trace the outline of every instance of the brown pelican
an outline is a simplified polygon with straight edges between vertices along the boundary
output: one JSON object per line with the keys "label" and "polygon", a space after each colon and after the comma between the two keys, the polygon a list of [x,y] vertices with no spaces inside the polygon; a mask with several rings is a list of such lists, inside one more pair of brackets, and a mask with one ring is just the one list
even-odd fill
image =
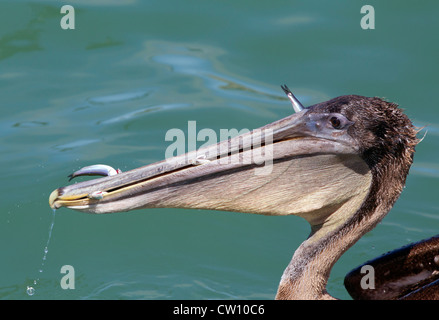
{"label": "brown pelican", "polygon": [[[394,104],[375,97],[352,95],[342,96],[305,108],[296,99],[287,88],[283,86],[297,113],[240,136],[176,157],[112,176],[82,182],[53,190],[49,202],[52,208],[64,207],[90,213],[109,213],[145,208],[194,208],[242,212],[267,215],[297,215],[307,220],[311,227],[311,233],[295,252],[281,278],[276,299],[333,299],[325,289],[333,265],[353,244],[380,222],[392,207],[403,189],[418,141],[416,130],[407,116]],[[376,278],[386,278],[386,272],[392,271],[393,286],[383,287],[380,281],[375,281],[376,289],[361,289],[361,271],[354,271],[344,280],[354,298],[400,298],[408,295],[409,289],[421,281],[429,288],[426,296],[421,294],[416,297],[438,297],[438,286],[439,250],[438,240],[433,238],[427,244],[423,257],[427,259],[422,266],[418,260],[408,258],[414,247],[419,253],[421,245],[407,248],[395,258],[389,258],[387,269],[373,264]]]}

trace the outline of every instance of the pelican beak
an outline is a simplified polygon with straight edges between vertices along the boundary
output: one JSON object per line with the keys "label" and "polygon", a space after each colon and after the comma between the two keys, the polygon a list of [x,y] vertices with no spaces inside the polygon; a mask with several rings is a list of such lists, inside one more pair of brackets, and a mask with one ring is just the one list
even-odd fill
{"label": "pelican beak", "polygon": [[370,170],[358,155],[356,144],[347,132],[350,122],[338,131],[331,127],[329,120],[332,114],[312,112],[308,109],[304,109],[292,115],[250,132],[195,151],[112,176],[77,183],[54,190],[49,199],[50,206],[55,209],[63,207],[90,213],[105,213],[127,211],[142,208],[161,208],[165,207],[206,209],[243,212],[272,215],[284,215],[288,214],[305,215],[306,212],[320,210],[324,207],[338,205],[351,197],[357,185],[364,182],[360,179]]}

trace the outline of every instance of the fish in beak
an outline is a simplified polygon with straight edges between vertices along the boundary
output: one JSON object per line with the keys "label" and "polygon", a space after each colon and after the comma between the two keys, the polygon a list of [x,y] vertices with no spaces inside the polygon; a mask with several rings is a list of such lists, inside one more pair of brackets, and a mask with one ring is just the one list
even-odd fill
{"label": "fish in beak", "polygon": [[300,109],[294,114],[247,133],[207,147],[129,171],[106,177],[77,183],[56,189],[50,194],[49,205],[56,210],[62,207],[90,213],[106,213],[126,211],[145,208],[191,208],[252,213],[268,215],[288,215],[292,214],[304,217],[313,225],[318,225],[324,222],[331,213],[357,195],[365,195],[370,185],[369,168],[359,154],[359,143],[349,134],[354,122],[341,112],[328,112],[327,102],[307,108]]}

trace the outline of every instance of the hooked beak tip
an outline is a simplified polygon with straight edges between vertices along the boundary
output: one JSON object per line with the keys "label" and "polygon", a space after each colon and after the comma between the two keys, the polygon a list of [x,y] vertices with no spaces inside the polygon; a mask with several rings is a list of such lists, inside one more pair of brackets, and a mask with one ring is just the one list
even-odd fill
{"label": "hooked beak tip", "polygon": [[56,189],[50,194],[49,199],[49,204],[52,209],[58,209],[58,208],[55,203],[55,202],[59,195],[58,189]]}

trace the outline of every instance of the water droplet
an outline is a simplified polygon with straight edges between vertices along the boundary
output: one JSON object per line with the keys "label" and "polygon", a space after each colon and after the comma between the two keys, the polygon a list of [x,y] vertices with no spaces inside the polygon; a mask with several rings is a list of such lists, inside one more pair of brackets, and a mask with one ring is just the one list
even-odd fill
{"label": "water droplet", "polygon": [[33,287],[29,286],[28,285],[26,291],[29,296],[31,296],[35,294],[35,289]]}
{"label": "water droplet", "polygon": [[[44,254],[42,260],[41,266],[39,270],[38,270],[40,274],[44,271],[43,270],[45,263],[48,251],[48,247],[51,239],[52,233],[54,227],[55,219],[55,214],[56,210],[54,209],[53,211],[52,222],[49,228],[49,234],[48,239],[46,245],[44,249]],[[35,291],[35,288],[31,286],[27,286],[26,293],[30,296],[34,295]],[[38,280],[39,282],[39,278],[37,278],[37,279],[33,281],[34,287],[37,283]]]}
{"label": "water droplet", "polygon": [[439,267],[439,255],[437,255],[434,257],[434,261]]}

